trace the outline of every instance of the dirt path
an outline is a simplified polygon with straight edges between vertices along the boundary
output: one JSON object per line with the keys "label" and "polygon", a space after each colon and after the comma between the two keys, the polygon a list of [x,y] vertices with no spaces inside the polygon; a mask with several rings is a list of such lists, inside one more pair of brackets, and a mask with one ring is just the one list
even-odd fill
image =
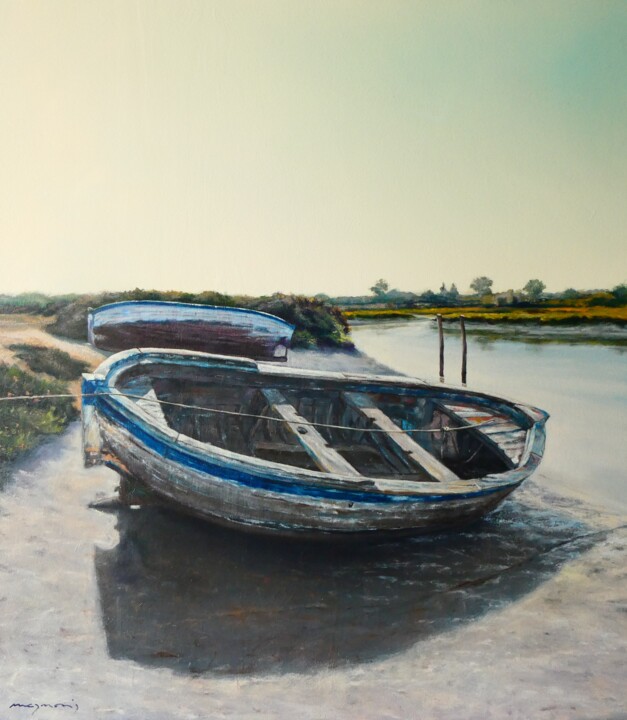
{"label": "dirt path", "polygon": [[102,360],[103,354],[91,347],[87,342],[83,343],[59,338],[47,332],[46,328],[54,319],[40,316],[24,315],[0,315],[0,362],[12,363],[19,362],[15,357],[9,346],[15,344],[31,344],[46,347],[53,347],[65,351],[75,359],[88,363],[92,367],[97,366]]}
{"label": "dirt path", "polygon": [[[45,331],[47,327],[54,319],[30,315],[0,315],[0,363],[14,364],[24,369],[28,369],[26,363],[16,357],[14,352],[10,349],[10,345],[26,344],[58,349],[67,352],[72,358],[86,363],[89,367],[94,368],[103,360],[104,354],[96,350],[87,343],[59,338]],[[80,379],[68,383],[69,391],[77,395],[80,393]],[[77,401],[77,407],[81,404]]]}

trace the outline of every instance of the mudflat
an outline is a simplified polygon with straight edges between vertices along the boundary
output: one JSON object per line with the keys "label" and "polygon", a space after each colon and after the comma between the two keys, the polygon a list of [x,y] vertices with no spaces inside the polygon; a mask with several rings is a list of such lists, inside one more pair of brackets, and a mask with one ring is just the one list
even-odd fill
{"label": "mudflat", "polygon": [[[7,717],[146,718],[420,718],[620,718],[627,710],[623,673],[627,627],[626,530],[623,516],[550,492],[551,478],[539,472],[494,514],[467,531],[365,547],[288,543],[226,531],[158,508],[104,512],[88,508],[91,501],[113,493],[118,477],[106,468],[83,469],[79,425],[75,422],[64,434],[41,445],[16,465],[0,497],[0,706]],[[292,363],[339,370],[382,370],[371,358],[343,353],[293,352]],[[29,337],[49,337],[41,327],[33,327]]]}

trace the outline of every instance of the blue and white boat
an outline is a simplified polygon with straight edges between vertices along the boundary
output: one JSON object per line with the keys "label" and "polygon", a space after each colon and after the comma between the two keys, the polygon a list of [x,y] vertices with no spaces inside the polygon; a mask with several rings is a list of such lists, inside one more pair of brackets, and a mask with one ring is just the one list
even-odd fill
{"label": "blue and white boat", "polygon": [[180,348],[205,352],[216,352],[267,360],[285,360],[295,327],[282,319],[270,314],[249,309],[162,301],[121,301],[90,310],[88,316],[88,339],[93,346],[106,351],[114,352],[140,347]]}
{"label": "blue and white boat", "polygon": [[294,535],[335,536],[425,532],[464,525],[492,510],[536,469],[543,455],[547,412],[482,393],[431,385],[412,378],[311,371],[246,359],[181,350],[135,349],[113,355],[83,381],[84,452],[86,465],[107,464],[121,475],[121,499],[131,504],[152,501],[165,502],[204,519],[244,529]]}

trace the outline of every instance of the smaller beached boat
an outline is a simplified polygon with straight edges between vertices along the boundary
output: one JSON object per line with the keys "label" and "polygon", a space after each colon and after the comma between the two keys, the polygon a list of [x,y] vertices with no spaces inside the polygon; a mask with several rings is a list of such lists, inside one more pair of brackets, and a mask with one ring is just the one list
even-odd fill
{"label": "smaller beached boat", "polygon": [[93,346],[105,351],[116,352],[132,348],[144,347],[177,348],[271,360],[285,360],[295,326],[270,314],[247,309],[162,301],[122,301],[90,310],[88,316],[88,339]]}
{"label": "smaller beached boat", "polygon": [[536,469],[544,452],[546,412],[482,393],[426,384],[420,380],[404,377],[310,371],[245,359],[179,350],[147,349],[126,351],[108,358],[93,374],[83,376],[84,453],[86,465],[104,463],[120,473],[123,499],[132,503],[153,498],[209,520],[251,530],[317,536],[389,533],[417,533],[464,525],[492,510]]}

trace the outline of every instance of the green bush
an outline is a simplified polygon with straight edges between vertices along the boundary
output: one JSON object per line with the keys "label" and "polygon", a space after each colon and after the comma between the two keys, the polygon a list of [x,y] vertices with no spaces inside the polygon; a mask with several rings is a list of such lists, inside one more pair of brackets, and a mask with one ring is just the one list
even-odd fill
{"label": "green bush", "polygon": [[347,321],[337,307],[327,304],[324,300],[302,296],[276,294],[272,296],[245,300],[245,307],[269,313],[281,318],[294,325],[296,329],[292,341],[292,347],[335,347],[352,349],[354,346],[349,337],[350,329]]}
{"label": "green bush", "polygon": [[616,300],[612,293],[606,292],[598,292],[590,295],[585,298],[585,305],[592,307],[611,307],[616,305]]}
{"label": "green bush", "polygon": [[78,297],[76,294],[57,296],[49,296],[39,293],[23,293],[15,296],[5,295],[0,295],[0,313],[7,314],[19,313],[30,314],[41,314],[45,316],[50,316],[55,314],[59,309]]}
{"label": "green bush", "polygon": [[611,292],[617,305],[623,305],[623,306],[627,304],[627,284],[623,283],[622,284],[615,286]]}
{"label": "green bush", "polygon": [[[48,399],[0,401],[0,463],[12,460],[20,454],[34,447],[42,436],[57,433],[64,429],[70,421],[77,417],[77,411],[74,406],[72,398],[52,398]],[[17,367],[0,364],[0,398],[30,395],[66,394],[68,389],[64,383],[39,378]]]}

